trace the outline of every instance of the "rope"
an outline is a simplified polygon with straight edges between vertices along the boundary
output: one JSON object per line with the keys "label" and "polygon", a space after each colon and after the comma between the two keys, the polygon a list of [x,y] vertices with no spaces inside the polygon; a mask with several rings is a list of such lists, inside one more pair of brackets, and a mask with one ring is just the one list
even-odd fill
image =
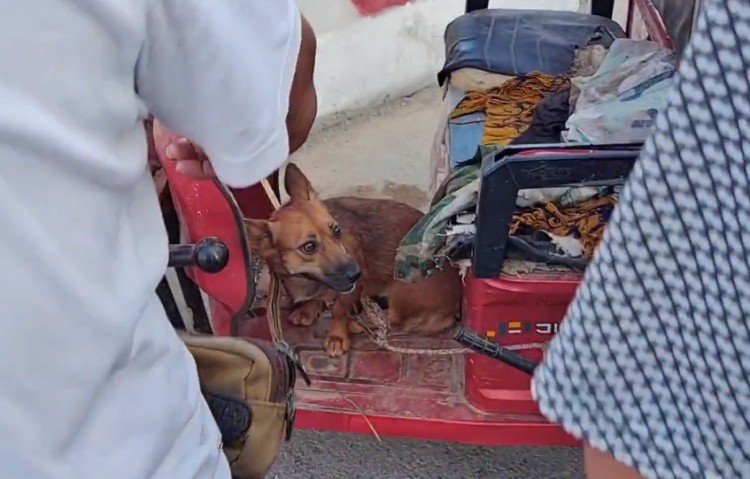
{"label": "rope", "polygon": [[[464,348],[445,348],[441,349],[409,348],[391,345],[389,341],[390,326],[383,311],[378,305],[368,298],[361,299],[362,311],[354,318],[368,334],[373,342],[382,349],[392,352],[402,354],[441,356],[459,354],[476,353],[472,349]],[[267,299],[267,317],[272,338],[277,347],[296,359],[290,347],[283,338],[283,333],[280,310],[280,303],[282,291],[281,278],[275,274],[270,273],[270,281]],[[546,343],[529,343],[505,346],[509,350],[545,349]],[[263,180],[262,185],[275,210],[281,205],[267,181]],[[300,363],[298,366],[309,385],[309,380]]]}
{"label": "rope", "polygon": [[277,275],[272,273],[269,288],[267,304],[267,316],[269,324],[269,329],[274,343],[277,344],[284,342],[283,335],[283,331],[281,321],[280,307],[281,293],[280,279]]}
{"label": "rope", "polygon": [[[269,291],[267,297],[266,315],[273,343],[280,352],[285,355],[291,367],[300,373],[305,383],[309,386],[311,381],[296,353],[288,343],[284,340],[280,309],[280,304],[282,292],[281,278],[274,273],[270,273]],[[262,179],[261,183],[274,209],[277,210],[280,208],[280,203],[267,181]],[[293,388],[290,391],[290,401],[293,401]],[[262,264],[260,261],[255,264]]]}
{"label": "rope", "polygon": [[[410,348],[391,345],[389,340],[390,326],[382,309],[374,302],[368,298],[361,299],[362,311],[354,318],[357,322],[365,331],[373,342],[382,349],[392,352],[402,354],[424,355],[433,356],[442,356],[460,354],[477,353],[469,348]],[[513,351],[535,349],[546,349],[546,343],[528,343],[504,346],[504,348]]]}

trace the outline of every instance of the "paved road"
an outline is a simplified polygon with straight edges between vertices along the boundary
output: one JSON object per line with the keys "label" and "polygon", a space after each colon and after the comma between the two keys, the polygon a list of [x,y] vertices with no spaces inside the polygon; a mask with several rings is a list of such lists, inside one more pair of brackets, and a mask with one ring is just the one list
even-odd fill
{"label": "paved road", "polygon": [[380,445],[375,438],[352,435],[341,435],[308,431],[297,431],[293,440],[285,446],[282,456],[271,477],[275,479],[582,479],[581,458],[577,450],[568,448],[521,448],[515,447],[491,448],[407,440],[386,440]]}
{"label": "paved road", "polygon": [[[581,457],[578,450],[567,448],[490,448],[418,441],[386,439],[382,444],[372,437],[296,430],[294,439],[286,447],[271,477],[275,479],[573,479],[582,479]],[[322,195],[350,194],[393,197],[420,207],[428,201],[424,192],[428,184],[429,156],[440,109],[440,95],[437,89],[428,89],[409,98],[396,101],[379,109],[366,112],[337,126],[314,134],[307,146],[295,156],[295,160],[309,176]]]}

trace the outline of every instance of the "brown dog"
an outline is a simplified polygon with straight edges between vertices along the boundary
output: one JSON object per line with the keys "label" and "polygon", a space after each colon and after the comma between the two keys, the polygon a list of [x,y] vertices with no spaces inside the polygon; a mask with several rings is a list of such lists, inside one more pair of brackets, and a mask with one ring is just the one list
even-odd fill
{"label": "brown dog", "polygon": [[362,331],[350,318],[362,297],[387,297],[389,304],[389,321],[407,332],[431,334],[447,329],[455,322],[460,306],[462,286],[457,268],[448,267],[417,283],[404,283],[393,279],[396,251],[401,240],[423,215],[419,211],[405,204],[390,200],[343,197],[321,201],[306,177],[295,164],[288,164],[284,186],[291,200],[273,214],[270,220],[246,220],[250,248],[266,263],[270,271],[280,276],[295,305],[288,319],[296,325],[311,325],[329,303],[333,302],[331,323],[325,343],[326,350],[330,356],[340,356],[350,348],[350,332]]}

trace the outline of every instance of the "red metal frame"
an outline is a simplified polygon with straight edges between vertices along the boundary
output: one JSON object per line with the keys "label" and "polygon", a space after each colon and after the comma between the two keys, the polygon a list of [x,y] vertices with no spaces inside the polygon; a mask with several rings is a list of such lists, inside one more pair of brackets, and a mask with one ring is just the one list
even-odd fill
{"label": "red metal frame", "polygon": [[639,13],[652,40],[659,43],[666,48],[673,50],[674,44],[660,13],[651,0],[630,0],[627,26],[625,31],[631,36],[636,12]]}
{"label": "red metal frame", "polygon": [[[246,246],[245,232],[242,223],[242,217],[267,218],[273,210],[272,204],[262,189],[257,186],[234,193],[215,180],[194,181],[176,171],[175,163],[166,159],[165,151],[168,144],[179,136],[156,125],[155,130],[155,149],[167,176],[170,192],[186,242],[196,242],[208,236],[217,237],[228,245],[230,257],[228,265],[220,273],[212,274],[191,268],[186,272],[210,298],[211,322],[214,333],[220,335],[233,335],[236,322],[249,308],[254,298],[254,286],[252,282],[249,253]],[[244,208],[240,206],[236,198],[243,200]]]}
{"label": "red metal frame", "polygon": [[[547,342],[554,336],[579,283],[581,275],[575,273],[551,274],[531,274],[518,277],[503,276],[496,279],[479,279],[469,275],[466,282],[463,317],[466,327],[504,346]],[[466,394],[469,401],[481,410],[510,414],[540,414],[536,403],[531,396],[529,375],[483,355],[467,355],[465,362]],[[542,359],[543,351],[539,349],[517,351],[522,355],[537,362]]]}

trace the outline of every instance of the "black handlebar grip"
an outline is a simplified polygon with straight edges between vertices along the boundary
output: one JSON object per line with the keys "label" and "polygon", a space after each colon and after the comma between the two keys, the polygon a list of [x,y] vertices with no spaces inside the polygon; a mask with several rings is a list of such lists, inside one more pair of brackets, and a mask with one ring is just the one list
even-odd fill
{"label": "black handlebar grip", "polygon": [[227,245],[216,238],[206,238],[195,244],[170,245],[168,267],[196,267],[207,273],[217,273],[224,269],[228,263],[229,259],[229,251]]}
{"label": "black handlebar grip", "polygon": [[500,361],[512,367],[533,376],[537,363],[526,358],[495,343],[489,341],[485,339],[478,334],[465,328],[459,328],[453,338],[462,345],[479,353]]}

